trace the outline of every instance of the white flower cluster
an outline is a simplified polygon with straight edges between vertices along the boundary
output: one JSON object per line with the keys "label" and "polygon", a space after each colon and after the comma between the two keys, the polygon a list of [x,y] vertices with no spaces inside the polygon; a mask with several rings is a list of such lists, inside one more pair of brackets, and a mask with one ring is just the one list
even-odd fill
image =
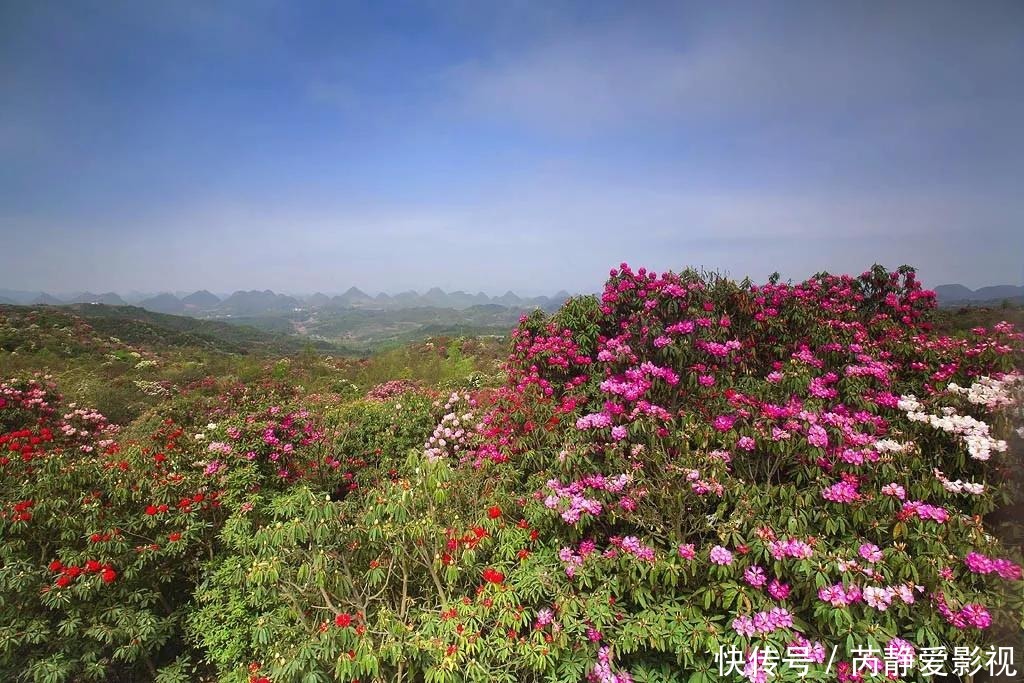
{"label": "white flower cluster", "polygon": [[950,481],[940,469],[936,468],[932,470],[935,476],[942,484],[945,490],[954,493],[967,493],[973,495],[982,495],[985,490],[985,485],[981,483],[964,482],[961,480]]}
{"label": "white flower cluster", "polygon": [[920,411],[923,406],[912,393],[911,395],[902,395],[897,403],[899,409],[905,412],[911,412]]}
{"label": "white flower cluster", "polygon": [[141,380],[136,380],[132,382],[142,392],[150,396],[166,396],[172,392],[159,382],[155,381]]}
{"label": "white flower cluster", "polygon": [[1007,450],[1007,443],[1003,440],[993,438],[990,433],[988,424],[969,416],[958,414],[953,407],[943,407],[941,416],[924,412],[922,404],[912,395],[906,395],[901,397],[898,403],[899,408],[905,411],[911,421],[928,423],[935,428],[959,436],[973,459],[981,461],[989,460],[992,452],[1003,452]]}
{"label": "white flower cluster", "polygon": [[892,439],[880,439],[872,444],[873,448],[880,453],[901,453],[906,451],[914,445],[913,442],[900,443]]}
{"label": "white flower cluster", "polygon": [[1014,372],[1006,375],[1000,379],[989,377],[982,377],[967,388],[951,383],[946,387],[949,391],[966,396],[968,401],[973,404],[986,406],[990,410],[995,410],[1007,407],[1016,403],[1014,390],[1019,384],[1024,383],[1024,375]]}
{"label": "white flower cluster", "polygon": [[453,392],[444,406],[445,413],[441,420],[436,426],[431,436],[424,445],[424,453],[428,460],[437,460],[449,454],[449,450],[458,453],[465,450],[469,444],[469,438],[472,433],[474,417],[472,412],[466,412],[460,415],[456,410],[460,403],[464,404],[470,402],[470,397],[468,393]]}

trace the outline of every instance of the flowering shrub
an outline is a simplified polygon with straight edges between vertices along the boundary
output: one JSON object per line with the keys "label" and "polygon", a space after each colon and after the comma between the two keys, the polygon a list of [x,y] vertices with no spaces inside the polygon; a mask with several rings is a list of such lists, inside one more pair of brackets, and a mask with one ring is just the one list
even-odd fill
{"label": "flowering shrub", "polygon": [[[443,415],[424,445],[424,453],[429,460],[436,460],[447,456],[460,457],[469,452],[477,428],[472,410],[477,404],[466,392],[453,392],[443,406]],[[434,403],[435,407],[439,405],[439,401]]]}
{"label": "flowering shrub", "polygon": [[366,398],[372,400],[383,401],[400,396],[407,393],[420,390],[419,384],[411,380],[397,379],[399,380],[392,380],[376,385],[367,392]]}
{"label": "flowering shrub", "polygon": [[796,680],[801,670],[771,667],[765,648],[798,656],[805,674],[816,680],[860,681],[889,674],[914,680],[925,652],[937,647],[985,648],[1022,624],[1021,557],[997,536],[1019,533],[1019,521],[997,526],[999,512],[1019,498],[1024,336],[1007,323],[950,337],[930,328],[934,298],[907,268],[755,286],[691,272],[658,274],[615,268],[600,296],[572,299],[554,316],[530,315],[513,332],[504,388],[433,395],[403,385],[381,385],[365,399],[341,404],[251,385],[168,405],[146,442],[130,442],[90,410],[62,409],[52,387],[21,382],[0,387],[0,441],[8,450],[0,482],[0,668],[21,665],[36,679],[217,676],[227,681],[643,681]]}
{"label": "flowering shrub", "polygon": [[[174,659],[183,647],[182,617],[198,573],[201,553],[212,552],[214,539],[210,527],[221,516],[217,493],[171,465],[182,457],[178,431],[170,423],[153,433],[144,444],[119,444],[117,430],[95,411],[71,407],[63,411],[54,388],[34,381],[0,384],[0,415],[6,424],[20,415],[24,428],[0,435],[0,443],[19,458],[0,458],[0,625],[0,671],[14,672],[26,680],[112,679],[133,674],[153,676],[161,656],[169,674],[175,669]],[[6,514],[6,500],[20,500],[13,506],[14,515]]]}

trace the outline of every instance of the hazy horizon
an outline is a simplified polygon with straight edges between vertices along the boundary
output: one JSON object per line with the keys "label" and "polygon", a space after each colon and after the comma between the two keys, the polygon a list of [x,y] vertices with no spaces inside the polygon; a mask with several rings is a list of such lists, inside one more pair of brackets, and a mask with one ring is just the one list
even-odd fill
{"label": "hazy horizon", "polygon": [[[204,290],[222,299],[239,292],[260,292],[271,291],[275,294],[304,298],[320,294],[332,297],[344,295],[352,286],[372,298],[384,294],[391,297],[411,291],[423,296],[435,286],[414,287],[406,290],[375,290],[353,285],[341,289],[325,288],[314,290],[275,290],[264,287],[213,289],[201,286],[187,289],[164,289],[141,290],[137,289],[121,290],[97,290],[82,288],[63,290],[9,286],[0,283],[0,296],[10,292],[19,292],[25,294],[47,294],[64,301],[86,294],[103,295],[113,293],[130,299],[145,298],[167,294],[181,298]],[[460,292],[473,296],[482,293],[491,298],[499,298],[510,292],[524,299],[529,299],[566,293],[572,296],[590,294],[601,294],[602,282],[586,289],[572,289],[563,287],[556,290],[535,290],[528,288],[510,289],[499,291],[439,288],[448,295]],[[969,288],[973,290],[995,286],[1019,286],[1012,282],[993,282]],[[926,287],[932,288],[944,285],[964,285],[956,282],[924,283]],[[724,273],[739,280],[746,276]],[[797,281],[804,278],[792,278]],[[859,273],[851,272],[853,276]]]}
{"label": "hazy horizon", "polygon": [[873,263],[915,265],[928,287],[957,282],[970,287],[1024,283],[1024,124],[1024,5],[1018,2],[830,4],[590,3],[444,3],[396,8],[372,3],[314,4],[260,0],[218,3],[5,3],[0,9],[0,234],[0,288],[71,292],[271,289],[278,292],[442,290],[530,295],[597,291],[610,268],[624,261],[658,271],[696,265],[763,282],[773,270],[796,281],[820,270],[858,274]]}
{"label": "hazy horizon", "polygon": [[[112,293],[120,295],[139,295],[154,296],[164,294],[170,294],[180,297],[203,291],[211,293],[219,297],[227,296],[239,292],[265,292],[270,288],[227,289],[223,290],[200,287],[193,289],[156,289],[147,291],[134,289],[121,291],[117,290],[108,290],[100,291],[85,289],[56,290],[38,289],[25,289],[16,287],[0,286],[0,293],[14,291],[26,293],[47,293],[57,298],[78,296],[87,293],[98,295]],[[552,296],[564,291],[571,295],[597,293],[602,288],[596,287],[591,290],[575,292],[562,288],[556,291],[532,293],[525,289],[521,291],[509,290],[496,291],[459,289],[443,290],[446,294],[461,292],[471,295],[482,293],[492,298],[499,298],[510,291],[518,296],[530,298],[541,296]],[[275,293],[296,297],[309,297],[320,293],[331,297],[344,295],[350,287],[339,289],[321,289],[310,291],[288,290],[269,290]],[[432,287],[413,288],[409,290],[380,291],[351,285],[355,288],[372,297],[382,294],[393,296],[411,291],[421,295],[427,293]]]}

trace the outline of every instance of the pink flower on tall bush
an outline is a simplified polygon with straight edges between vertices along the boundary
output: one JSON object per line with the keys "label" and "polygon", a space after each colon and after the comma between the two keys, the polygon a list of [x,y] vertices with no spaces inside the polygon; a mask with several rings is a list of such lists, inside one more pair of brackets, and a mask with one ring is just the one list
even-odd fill
{"label": "pink flower on tall bush", "polygon": [[733,555],[729,550],[719,545],[715,545],[710,552],[709,558],[712,563],[725,566],[733,564]]}

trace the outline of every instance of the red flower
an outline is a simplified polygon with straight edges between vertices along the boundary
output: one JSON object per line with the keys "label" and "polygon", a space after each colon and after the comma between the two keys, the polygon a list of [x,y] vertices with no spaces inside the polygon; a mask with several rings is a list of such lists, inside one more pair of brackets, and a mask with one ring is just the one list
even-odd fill
{"label": "red flower", "polygon": [[101,576],[104,583],[112,583],[117,577],[117,573],[113,569],[108,567],[102,571]]}
{"label": "red flower", "polygon": [[90,573],[99,571],[102,567],[101,563],[94,559],[86,560],[85,571]]}
{"label": "red flower", "polygon": [[488,516],[492,519],[496,519],[500,517],[502,513],[500,507],[496,506],[491,506],[488,511]]}
{"label": "red flower", "polygon": [[97,533],[93,533],[90,537],[90,541],[93,543],[97,543],[101,541],[103,539],[102,538],[101,534]]}
{"label": "red flower", "polygon": [[48,567],[51,572],[59,572],[63,567],[63,563],[59,560],[53,560]]}
{"label": "red flower", "polygon": [[182,535],[178,532],[173,532],[168,535],[169,542],[176,542],[180,540]]}
{"label": "red flower", "polygon": [[350,626],[352,619],[350,614],[346,613],[340,613],[335,618],[335,623],[337,627],[344,628]]}
{"label": "red flower", "polygon": [[150,516],[158,514],[157,513],[157,507],[153,506],[154,505],[149,505],[146,509],[145,514]]}
{"label": "red flower", "polygon": [[57,586],[62,588],[66,587],[71,583],[72,579],[67,576],[61,576],[57,578],[56,583]]}
{"label": "red flower", "polygon": [[505,575],[501,572],[492,568],[486,568],[482,574],[484,580],[491,583],[500,584],[505,580]]}

